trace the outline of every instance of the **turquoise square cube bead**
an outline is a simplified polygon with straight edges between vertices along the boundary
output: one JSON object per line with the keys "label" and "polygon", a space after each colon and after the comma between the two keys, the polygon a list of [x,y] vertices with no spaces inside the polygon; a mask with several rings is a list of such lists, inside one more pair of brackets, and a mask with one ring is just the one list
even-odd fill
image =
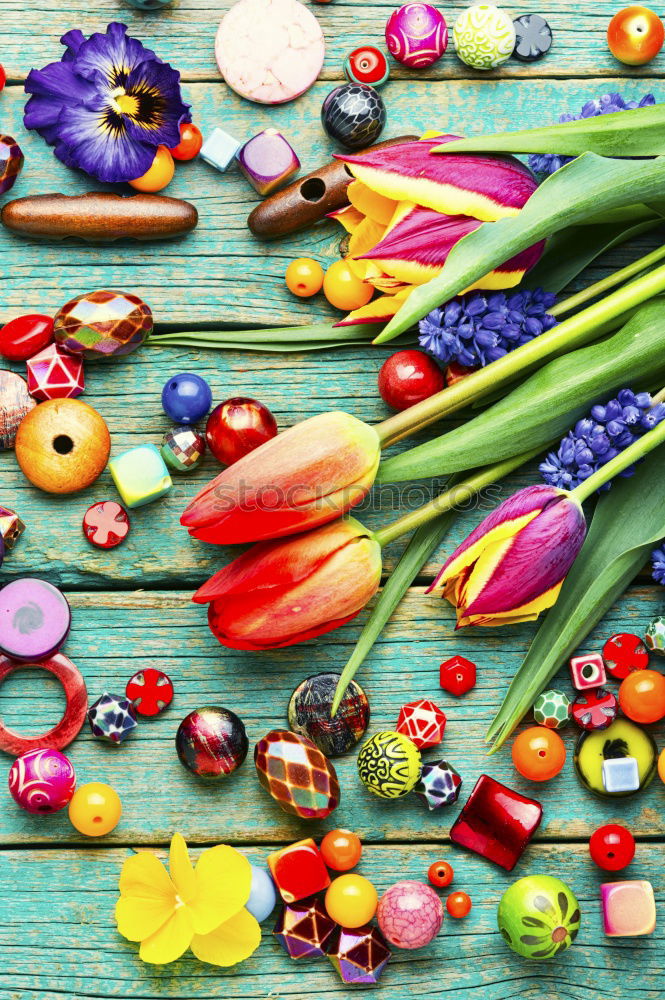
{"label": "turquoise square cube bead", "polygon": [[172,486],[172,481],[167,468],[159,451],[152,443],[135,447],[117,456],[110,461],[108,466],[117,490],[126,506],[130,508],[135,508],[153,502],[168,493]]}
{"label": "turquoise square cube bead", "polygon": [[225,172],[235,158],[242,144],[221,128],[216,128],[205,140],[199,154],[201,158],[221,172]]}

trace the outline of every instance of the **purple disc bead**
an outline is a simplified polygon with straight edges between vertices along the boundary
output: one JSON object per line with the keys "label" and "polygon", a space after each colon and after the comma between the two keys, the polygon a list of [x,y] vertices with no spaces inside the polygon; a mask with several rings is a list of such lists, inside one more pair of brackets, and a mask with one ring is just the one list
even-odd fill
{"label": "purple disc bead", "polygon": [[53,749],[41,748],[26,752],[16,759],[10,768],[8,782],[10,793],[19,806],[28,812],[45,814],[57,812],[67,806],[75,791],[76,780],[74,768],[68,758],[60,752]]}
{"label": "purple disc bead", "polygon": [[71,624],[71,614],[69,605],[63,594],[52,584],[36,578],[23,578],[12,581],[0,590],[0,651],[11,658],[28,662],[38,662],[49,657],[59,650],[66,638]]}
{"label": "purple disc bead", "polygon": [[448,42],[448,30],[444,16],[434,7],[426,3],[417,2],[406,4],[392,12],[385,29],[386,44],[390,52],[397,61],[411,68],[425,68],[439,60],[446,50]]}

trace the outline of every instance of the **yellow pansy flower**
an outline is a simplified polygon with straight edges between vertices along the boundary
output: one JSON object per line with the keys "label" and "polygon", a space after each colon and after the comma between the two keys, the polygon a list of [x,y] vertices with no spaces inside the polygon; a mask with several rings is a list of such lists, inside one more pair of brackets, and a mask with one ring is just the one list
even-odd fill
{"label": "yellow pansy flower", "polygon": [[129,940],[141,942],[140,957],[145,963],[166,964],[179,959],[189,947],[201,961],[220,966],[231,966],[247,959],[258,947],[261,937],[259,924],[245,908],[251,889],[251,866],[247,859],[230,846],[217,846],[202,853],[195,867],[191,863],[184,838],[177,832],[172,838],[169,855],[169,873],[156,855],[142,851],[125,860],[119,881],[120,897],[116,905],[115,915],[120,934]]}

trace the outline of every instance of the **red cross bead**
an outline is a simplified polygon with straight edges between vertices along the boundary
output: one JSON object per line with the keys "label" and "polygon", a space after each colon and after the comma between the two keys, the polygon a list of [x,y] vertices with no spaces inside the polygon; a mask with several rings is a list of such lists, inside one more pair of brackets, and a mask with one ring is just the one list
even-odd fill
{"label": "red cross bead", "polygon": [[83,530],[86,537],[94,546],[105,549],[109,549],[118,546],[128,535],[130,528],[130,521],[126,511],[118,502],[109,500],[93,504],[86,512],[83,519]]}
{"label": "red cross bead", "polygon": [[603,646],[602,655],[608,673],[618,680],[623,680],[630,672],[647,668],[649,663],[649,653],[642,639],[637,635],[630,633],[618,633],[611,636]]}
{"label": "red cross bead", "polygon": [[133,675],[128,682],[126,688],[126,696],[132,703],[138,715],[151,717],[160,714],[171,704],[174,696],[174,689],[170,678],[160,670],[153,668],[146,668]]}

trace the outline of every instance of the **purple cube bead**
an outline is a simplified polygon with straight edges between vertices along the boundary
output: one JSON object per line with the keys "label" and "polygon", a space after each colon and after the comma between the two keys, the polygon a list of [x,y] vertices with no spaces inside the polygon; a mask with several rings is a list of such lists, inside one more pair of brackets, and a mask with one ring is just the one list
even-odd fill
{"label": "purple cube bead", "polygon": [[268,196],[300,170],[300,162],[294,151],[286,139],[276,129],[268,128],[254,136],[244,144],[237,154],[239,168],[260,196]]}
{"label": "purple cube bead", "polygon": [[0,135],[0,195],[9,191],[13,186],[23,166],[24,161],[24,157],[20,147],[16,141],[10,136],[6,135]]}

